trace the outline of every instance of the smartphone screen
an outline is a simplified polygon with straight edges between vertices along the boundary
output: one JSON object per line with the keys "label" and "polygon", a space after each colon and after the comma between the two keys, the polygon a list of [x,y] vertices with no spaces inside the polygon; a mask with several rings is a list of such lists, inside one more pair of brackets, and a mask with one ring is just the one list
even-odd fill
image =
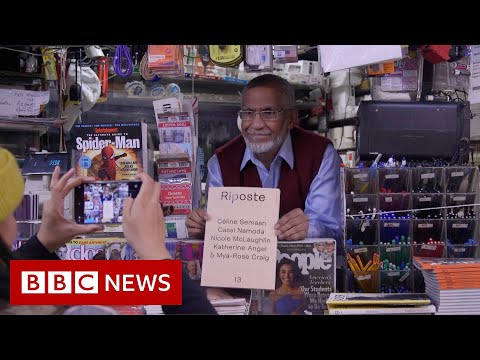
{"label": "smartphone screen", "polygon": [[141,186],[141,181],[97,181],[81,185],[75,188],[75,222],[82,224],[121,224],[123,215],[123,203],[125,198],[130,197],[136,198]]}

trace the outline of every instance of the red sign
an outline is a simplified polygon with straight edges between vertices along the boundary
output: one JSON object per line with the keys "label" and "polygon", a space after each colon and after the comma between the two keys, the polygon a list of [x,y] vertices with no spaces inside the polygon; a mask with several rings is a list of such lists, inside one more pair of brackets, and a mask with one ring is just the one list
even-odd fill
{"label": "red sign", "polygon": [[10,261],[10,304],[15,305],[180,305],[182,301],[182,265],[180,260],[139,260],[105,261],[20,260]]}

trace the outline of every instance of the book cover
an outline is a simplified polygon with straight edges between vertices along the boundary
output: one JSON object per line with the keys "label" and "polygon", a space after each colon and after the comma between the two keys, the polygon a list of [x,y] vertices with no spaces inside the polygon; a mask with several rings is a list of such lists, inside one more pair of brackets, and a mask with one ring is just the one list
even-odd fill
{"label": "book cover", "polygon": [[73,131],[75,142],[73,150],[73,159],[72,163],[76,170],[76,176],[91,176],[98,180],[132,180],[137,173],[144,171],[147,163],[148,155],[146,144],[146,124],[138,122],[132,123],[120,123],[76,124]]}
{"label": "book cover", "polygon": [[275,289],[275,278],[277,243],[274,227],[279,217],[280,189],[245,187],[210,187],[208,195],[208,210],[209,218],[206,223],[204,243],[204,254],[201,286],[258,289]]}
{"label": "book cover", "polygon": [[327,309],[326,302],[330,295],[336,289],[336,243],[334,239],[310,239],[302,241],[288,241],[278,242],[277,249],[277,264],[275,278],[275,290],[269,291],[264,291],[262,298],[261,313],[279,315],[318,315],[325,314]]}

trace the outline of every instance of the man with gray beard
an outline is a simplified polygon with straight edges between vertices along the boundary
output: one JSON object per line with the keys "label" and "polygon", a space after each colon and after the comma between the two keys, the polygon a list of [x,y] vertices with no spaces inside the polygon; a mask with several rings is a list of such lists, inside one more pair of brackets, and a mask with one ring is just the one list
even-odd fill
{"label": "man with gray beard", "polygon": [[[295,107],[295,97],[294,90],[287,80],[273,74],[265,74],[252,79],[245,87],[242,94],[241,109],[238,113],[238,119],[241,124],[241,134],[217,150],[207,163],[208,173],[206,194],[209,187],[234,186],[277,188],[281,189],[280,202],[280,218],[275,227],[278,240],[301,240],[307,238],[332,238],[341,240],[343,223],[340,178],[340,157],[329,140],[313,132],[302,129],[297,125],[298,112]],[[186,221],[189,237],[203,238],[208,214],[204,209],[193,209]]]}

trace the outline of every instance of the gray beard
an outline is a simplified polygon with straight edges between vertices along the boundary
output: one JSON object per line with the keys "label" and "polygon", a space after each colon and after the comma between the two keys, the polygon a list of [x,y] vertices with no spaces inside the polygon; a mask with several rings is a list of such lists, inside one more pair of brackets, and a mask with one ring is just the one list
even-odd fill
{"label": "gray beard", "polygon": [[287,135],[287,131],[285,134],[280,134],[272,140],[265,142],[250,142],[247,138],[245,134],[243,134],[244,139],[246,144],[249,148],[254,154],[258,154],[265,153],[270,151],[276,147],[278,147],[282,144],[285,139]]}

